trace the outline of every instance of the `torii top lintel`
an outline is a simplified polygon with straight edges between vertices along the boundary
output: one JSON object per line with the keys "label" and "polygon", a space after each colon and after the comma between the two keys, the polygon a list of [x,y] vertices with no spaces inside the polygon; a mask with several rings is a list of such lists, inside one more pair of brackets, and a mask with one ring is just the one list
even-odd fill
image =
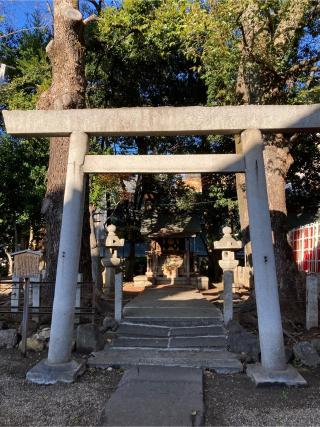
{"label": "torii top lintel", "polygon": [[237,106],[211,107],[194,106],[188,107],[146,107],[74,110],[53,110],[3,111],[4,120],[7,132],[12,135],[49,136],[67,136],[76,131],[84,132],[90,135],[129,136],[150,135],[188,135],[231,134],[238,133],[245,129],[259,129],[263,132],[267,133],[307,131],[320,131],[320,103],[312,105],[259,105]]}

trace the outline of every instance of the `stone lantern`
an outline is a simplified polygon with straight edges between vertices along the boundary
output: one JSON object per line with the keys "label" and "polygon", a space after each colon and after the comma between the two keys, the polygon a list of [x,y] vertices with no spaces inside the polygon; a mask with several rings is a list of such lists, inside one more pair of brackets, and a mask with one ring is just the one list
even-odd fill
{"label": "stone lantern", "polygon": [[119,267],[121,260],[118,256],[118,249],[124,246],[124,239],[120,239],[116,234],[116,225],[108,225],[107,228],[107,236],[105,242],[105,255],[101,261],[105,269],[105,284],[108,290],[107,293],[113,293],[115,284],[115,278],[116,268]]}
{"label": "stone lantern", "polygon": [[235,251],[236,251],[242,248],[242,241],[236,241],[232,236],[232,229],[229,227],[224,227],[222,231],[223,231],[223,237],[218,241],[214,241],[214,249],[218,250],[222,250],[222,259],[218,262],[223,271],[224,299],[224,323],[227,325],[229,321],[233,319],[233,297],[232,286],[234,278],[234,271],[237,266],[239,262],[235,258]]}

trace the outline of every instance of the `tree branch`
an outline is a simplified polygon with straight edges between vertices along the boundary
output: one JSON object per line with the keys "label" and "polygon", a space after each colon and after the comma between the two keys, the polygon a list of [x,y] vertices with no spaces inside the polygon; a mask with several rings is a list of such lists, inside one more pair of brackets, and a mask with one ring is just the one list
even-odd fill
{"label": "tree branch", "polygon": [[320,61],[320,52],[317,56],[307,59],[304,60],[294,65],[289,69],[289,73],[294,73],[298,71],[304,70],[309,67],[308,66]]}
{"label": "tree branch", "polygon": [[48,27],[45,25],[41,25],[43,26],[39,26],[28,28],[24,28],[14,31],[13,31],[9,33],[0,35],[0,39],[9,37],[13,35],[18,34],[22,32],[25,32],[40,29],[44,29]]}

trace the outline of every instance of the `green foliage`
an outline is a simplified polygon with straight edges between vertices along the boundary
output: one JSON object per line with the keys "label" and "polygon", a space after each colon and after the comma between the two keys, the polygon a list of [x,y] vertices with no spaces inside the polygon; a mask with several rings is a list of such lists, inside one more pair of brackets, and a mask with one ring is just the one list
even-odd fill
{"label": "green foliage", "polygon": [[50,86],[51,78],[49,62],[44,48],[49,39],[49,35],[46,29],[36,29],[42,25],[36,13],[32,22],[30,31],[20,33],[18,38],[13,36],[12,40],[8,39],[6,44],[0,44],[0,55],[5,63],[9,64],[9,81],[7,84],[0,86],[0,104],[5,105],[7,109],[34,109],[39,96]]}
{"label": "green foliage", "polygon": [[[48,158],[48,141],[44,139],[18,139],[7,136],[4,129],[0,129],[0,244],[9,246],[13,250],[17,244],[24,246],[28,246],[30,229],[32,228],[35,240],[39,239],[43,229],[41,214],[41,205],[45,192],[45,177]],[[8,65],[8,81],[0,87],[0,105],[7,109],[34,109],[39,95],[50,85],[50,68],[44,49],[49,37],[47,31],[36,29],[42,26],[36,13],[31,24],[30,31],[22,32],[5,38],[6,43],[0,43],[0,53],[1,61]]]}
{"label": "green foliage", "polygon": [[41,231],[42,223],[40,213],[41,209],[41,205],[45,190],[45,178],[48,148],[46,140],[33,139],[31,140],[19,140],[2,136],[0,143],[0,180],[1,184],[0,191],[0,240],[1,244],[9,245],[11,249],[14,249],[15,244],[20,243],[28,244],[29,232],[31,226],[37,239]]}

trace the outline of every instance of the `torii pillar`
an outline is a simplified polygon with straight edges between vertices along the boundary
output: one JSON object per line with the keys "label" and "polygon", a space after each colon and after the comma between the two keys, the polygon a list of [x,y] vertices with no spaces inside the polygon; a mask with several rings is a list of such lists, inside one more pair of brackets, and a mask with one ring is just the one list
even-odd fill
{"label": "torii pillar", "polygon": [[260,130],[256,129],[250,129],[242,132],[241,137],[242,147],[245,158],[246,190],[248,205],[250,238],[252,246],[252,252],[258,323],[261,354],[261,364],[247,365],[247,373],[257,385],[271,384],[276,383],[296,386],[301,385],[306,385],[304,378],[291,366],[286,364],[285,357],[278,288],[272,237],[272,233],[263,156],[263,142]]}
{"label": "torii pillar", "polygon": [[40,362],[27,372],[27,380],[40,384],[53,384],[59,382],[72,383],[84,370],[84,365],[71,359],[76,291],[80,252],[83,217],[85,182],[83,168],[84,159],[88,149],[88,134],[81,132],[72,132],[70,140],[66,179],[63,212],[56,279],[48,357],[49,358]]}

